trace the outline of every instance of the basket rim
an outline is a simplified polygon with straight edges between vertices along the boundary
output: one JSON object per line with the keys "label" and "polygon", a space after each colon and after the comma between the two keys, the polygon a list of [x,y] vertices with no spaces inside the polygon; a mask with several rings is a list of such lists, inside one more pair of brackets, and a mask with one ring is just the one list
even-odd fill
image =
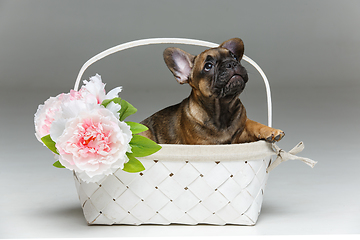
{"label": "basket rim", "polygon": [[261,140],[255,142],[235,144],[207,145],[196,145],[174,144],[159,144],[162,148],[157,152],[149,156],[137,158],[140,160],[161,160],[182,161],[186,160],[191,161],[244,161],[259,160],[276,154],[273,149],[271,143]]}

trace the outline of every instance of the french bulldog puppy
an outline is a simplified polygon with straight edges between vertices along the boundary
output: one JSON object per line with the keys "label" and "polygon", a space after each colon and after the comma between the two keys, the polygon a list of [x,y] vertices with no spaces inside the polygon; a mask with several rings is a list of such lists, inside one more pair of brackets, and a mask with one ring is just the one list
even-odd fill
{"label": "french bulldog puppy", "polygon": [[238,38],[233,38],[221,44],[219,47],[206,50],[198,55],[194,56],[178,48],[166,48],[163,54],[165,62],[172,73],[180,84],[189,84],[192,89],[190,96],[177,105],[171,106],[159,111],[141,122],[150,129],[140,134],[160,144],[198,144],[202,145],[242,143],[264,140],[268,142],[272,142],[279,141],[285,135],[283,131],[269,127],[249,119],[247,117],[245,108],[239,98],[240,93],[243,91],[248,80],[247,70],[240,64],[244,51],[244,45],[242,40]]}

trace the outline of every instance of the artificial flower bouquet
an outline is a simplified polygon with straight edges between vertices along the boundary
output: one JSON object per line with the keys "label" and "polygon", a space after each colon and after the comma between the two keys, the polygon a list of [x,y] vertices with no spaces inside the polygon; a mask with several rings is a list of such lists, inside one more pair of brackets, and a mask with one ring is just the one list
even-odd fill
{"label": "artificial flower bouquet", "polygon": [[36,137],[41,142],[54,153],[56,161],[53,165],[59,168],[66,168],[70,170],[75,171],[80,179],[86,182],[96,182],[100,181],[108,175],[113,174],[116,170],[120,168],[127,172],[133,173],[143,171],[144,167],[137,157],[142,157],[150,155],[161,149],[159,145],[147,138],[136,134],[147,130],[147,127],[139,123],[124,121],[127,117],[133,114],[137,111],[135,107],[118,96],[122,89],[121,87],[114,88],[106,94],[105,85],[102,81],[101,76],[97,74],[88,81],[84,80],[84,84],[79,91],[72,90],[68,93],[62,93],[55,97],[50,97],[43,105],[39,105],[34,118]]}

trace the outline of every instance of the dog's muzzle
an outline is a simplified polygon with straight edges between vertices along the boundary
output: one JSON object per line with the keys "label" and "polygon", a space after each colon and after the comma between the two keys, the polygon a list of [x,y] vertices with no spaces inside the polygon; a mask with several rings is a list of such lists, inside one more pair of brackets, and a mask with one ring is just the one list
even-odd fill
{"label": "dog's muzzle", "polygon": [[248,76],[246,71],[244,67],[241,66],[238,62],[234,61],[228,61],[223,63],[219,70],[219,73],[217,78],[215,82],[215,91],[218,93],[219,97],[225,97],[230,95],[239,94],[243,91],[248,80]]}

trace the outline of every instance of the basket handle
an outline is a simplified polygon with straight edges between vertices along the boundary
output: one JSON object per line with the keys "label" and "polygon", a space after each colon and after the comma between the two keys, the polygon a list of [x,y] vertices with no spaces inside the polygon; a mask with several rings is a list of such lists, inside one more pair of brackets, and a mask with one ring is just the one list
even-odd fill
{"label": "basket handle", "polygon": [[[121,44],[106,50],[96,55],[90,59],[84,64],[80,70],[75,83],[74,90],[77,91],[79,87],[80,81],[83,74],[88,67],[97,61],[107,56],[112,54],[123,50],[145,45],[160,44],[183,44],[200,46],[212,48],[220,46],[218,44],[210,42],[192,39],[178,38],[151,38],[149,39],[145,39],[133,41],[127,43]],[[259,72],[262,77],[265,84],[267,97],[268,119],[268,126],[271,127],[272,125],[272,107],[271,94],[269,82],[265,74],[256,62],[255,62],[244,54],[242,59],[246,61],[252,65]]]}

